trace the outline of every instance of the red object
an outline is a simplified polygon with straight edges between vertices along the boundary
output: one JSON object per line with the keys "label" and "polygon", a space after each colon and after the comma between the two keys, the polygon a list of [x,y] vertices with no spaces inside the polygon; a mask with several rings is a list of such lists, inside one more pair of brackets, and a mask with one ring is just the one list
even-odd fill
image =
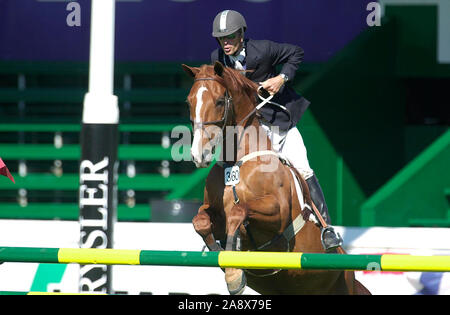
{"label": "red object", "polygon": [[14,184],[15,182],[13,176],[12,176],[4,162],[3,162],[1,158],[0,159],[0,175],[2,175],[8,177]]}

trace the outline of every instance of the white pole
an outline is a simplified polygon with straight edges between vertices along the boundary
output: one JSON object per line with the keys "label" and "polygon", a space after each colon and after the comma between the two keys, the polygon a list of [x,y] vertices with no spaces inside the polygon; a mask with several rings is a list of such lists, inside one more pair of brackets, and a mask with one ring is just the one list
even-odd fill
{"label": "white pole", "polygon": [[84,123],[118,123],[119,117],[118,102],[117,97],[113,95],[114,69],[114,50],[115,28],[115,0],[92,0],[91,23],[90,54],[89,77],[89,90],[84,99],[83,120]]}
{"label": "white pole", "polygon": [[[89,89],[84,101],[82,124],[80,141],[81,151],[79,191],[80,223],[80,246],[84,248],[113,248],[113,229],[117,214],[117,196],[119,125],[119,119],[118,98],[113,94],[114,68],[115,0],[92,0],[90,54],[89,79]],[[110,266],[94,265],[80,267],[80,275],[79,288],[81,292],[97,292],[112,293],[112,270]]]}

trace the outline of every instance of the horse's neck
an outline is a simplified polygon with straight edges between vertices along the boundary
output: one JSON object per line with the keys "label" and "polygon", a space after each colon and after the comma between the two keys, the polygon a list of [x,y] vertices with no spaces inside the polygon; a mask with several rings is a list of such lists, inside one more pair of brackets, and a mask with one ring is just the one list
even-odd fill
{"label": "horse's neck", "polygon": [[237,152],[237,160],[242,159],[246,155],[258,151],[271,150],[271,144],[266,132],[262,128],[260,123],[257,117],[253,117],[252,122],[249,126],[242,130],[243,135],[241,134],[239,135],[241,140]]}
{"label": "horse's neck", "polygon": [[[241,126],[236,126],[227,131],[233,131],[234,135],[226,135],[224,139],[224,153],[225,153],[224,157],[227,162],[236,162],[246,155],[256,151],[271,150],[271,144],[266,132],[261,126],[258,118],[253,114],[243,122]],[[244,118],[255,108],[251,105],[245,106],[238,106],[242,104],[236,104],[235,109],[235,124],[239,123]]]}

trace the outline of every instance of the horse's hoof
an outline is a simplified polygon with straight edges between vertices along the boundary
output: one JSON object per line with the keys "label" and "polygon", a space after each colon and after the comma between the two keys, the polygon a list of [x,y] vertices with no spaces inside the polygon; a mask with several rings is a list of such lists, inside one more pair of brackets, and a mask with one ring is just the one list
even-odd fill
{"label": "horse's hoof", "polygon": [[245,274],[243,270],[239,270],[241,274],[240,275],[235,277],[235,279],[231,280],[227,280],[227,287],[230,294],[231,295],[241,295],[244,291],[247,283]]}

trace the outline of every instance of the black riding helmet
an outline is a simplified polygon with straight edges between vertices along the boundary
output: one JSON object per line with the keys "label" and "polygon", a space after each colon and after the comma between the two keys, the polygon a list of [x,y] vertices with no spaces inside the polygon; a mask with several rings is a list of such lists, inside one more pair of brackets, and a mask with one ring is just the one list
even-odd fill
{"label": "black riding helmet", "polygon": [[215,18],[213,22],[213,29],[212,36],[216,38],[230,35],[242,28],[245,33],[247,27],[246,22],[243,16],[239,12],[232,10],[224,10],[218,14]]}

